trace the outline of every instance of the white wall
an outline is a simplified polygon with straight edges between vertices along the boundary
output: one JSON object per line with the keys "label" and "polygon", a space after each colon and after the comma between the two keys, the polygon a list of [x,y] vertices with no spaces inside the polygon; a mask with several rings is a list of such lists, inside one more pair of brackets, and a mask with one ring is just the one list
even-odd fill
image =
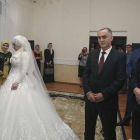
{"label": "white wall", "polygon": [[[6,0],[6,3],[5,0],[1,0],[2,2],[2,14],[0,14],[0,42],[5,39],[6,39],[10,42],[14,36],[19,34],[27,37],[28,39],[28,29],[29,25],[28,24],[30,14],[30,1],[28,0]],[[9,49],[12,51],[11,44]]]}
{"label": "white wall", "polygon": [[91,20],[90,29],[91,31],[95,31],[103,27],[107,27],[111,28],[114,31],[127,31],[127,44],[136,43],[140,43],[140,31],[139,33],[140,25],[140,0],[100,0],[92,0],[91,5],[91,11],[90,22]]}
{"label": "white wall", "polygon": [[90,12],[89,7],[90,5],[89,0],[51,0],[51,2],[48,1],[47,5],[42,6],[37,2],[32,4],[31,16],[30,21],[31,24],[29,34],[30,32],[29,38],[35,40],[35,44],[40,44],[41,49],[44,50],[49,42],[53,42],[53,47],[55,51],[55,59],[58,63],[64,61],[66,62],[64,63],[72,63],[68,61],[72,61],[73,63],[77,62],[77,58],[83,46],[88,46],[89,42],[89,18]]}

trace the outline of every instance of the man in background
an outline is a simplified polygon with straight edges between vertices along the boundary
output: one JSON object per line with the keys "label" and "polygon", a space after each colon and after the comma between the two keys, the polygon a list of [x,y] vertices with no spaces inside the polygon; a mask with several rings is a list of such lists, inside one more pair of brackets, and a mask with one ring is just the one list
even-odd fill
{"label": "man in background", "polygon": [[132,122],[132,138],[136,140],[140,139],[140,59],[139,57],[138,61],[137,61],[135,66],[132,71],[131,76],[130,84],[134,94],[135,99],[134,97],[134,100],[133,107]]}
{"label": "man in background", "polygon": [[[132,47],[129,43],[126,47],[126,52],[127,50],[126,55],[126,68],[130,60],[132,51]],[[126,94],[127,90],[128,80],[129,76],[128,78],[126,74],[126,77],[125,84],[124,84],[122,92],[119,94]]]}
{"label": "man in background", "polygon": [[[134,96],[133,91],[131,87],[132,86],[129,86],[127,95],[127,99],[126,106],[125,115],[123,119],[123,120],[118,123],[117,122],[117,126],[128,126],[130,122],[132,109],[133,109],[133,104]],[[128,79],[129,78],[131,77],[131,72],[135,65],[137,60],[139,59],[140,55],[140,47],[139,49],[135,49],[131,54],[131,56],[128,64],[127,65],[126,71]]]}

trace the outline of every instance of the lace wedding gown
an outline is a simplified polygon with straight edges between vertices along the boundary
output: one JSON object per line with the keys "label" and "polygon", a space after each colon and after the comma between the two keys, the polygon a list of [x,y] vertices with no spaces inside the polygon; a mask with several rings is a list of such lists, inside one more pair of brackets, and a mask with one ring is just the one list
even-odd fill
{"label": "lace wedding gown", "polygon": [[[43,89],[42,89],[38,83],[35,86],[32,81],[28,76],[27,70],[29,66],[28,65],[28,55],[24,52],[17,58],[12,57],[11,60],[12,67],[8,77],[5,83],[0,89],[0,140],[79,140],[79,139],[69,127],[68,125],[63,122],[57,114],[50,98],[45,98],[41,93]],[[17,89],[15,90],[11,90],[12,84],[16,82],[20,83]]]}

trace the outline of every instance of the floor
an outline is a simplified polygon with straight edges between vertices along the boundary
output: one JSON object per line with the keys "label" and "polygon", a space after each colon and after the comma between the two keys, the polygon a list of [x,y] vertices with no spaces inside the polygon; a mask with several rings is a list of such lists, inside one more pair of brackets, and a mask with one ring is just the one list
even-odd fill
{"label": "floor", "polygon": [[[48,90],[64,91],[68,92],[72,92],[82,94],[84,94],[83,88],[80,88],[79,85],[75,84],[64,83],[54,82],[56,83],[52,83],[46,84]],[[125,94],[119,94],[119,107],[122,118],[124,117],[125,110],[126,104],[126,99],[127,95]],[[127,140],[131,139],[132,137],[132,122],[130,122],[130,125],[125,127],[124,128],[126,134]]]}

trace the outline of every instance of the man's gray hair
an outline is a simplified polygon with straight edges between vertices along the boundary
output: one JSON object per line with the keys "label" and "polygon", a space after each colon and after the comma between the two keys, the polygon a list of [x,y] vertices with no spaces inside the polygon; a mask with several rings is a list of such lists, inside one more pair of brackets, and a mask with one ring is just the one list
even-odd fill
{"label": "man's gray hair", "polygon": [[101,28],[98,32],[102,30],[107,30],[112,36],[112,30],[110,28],[104,27],[105,28]]}

